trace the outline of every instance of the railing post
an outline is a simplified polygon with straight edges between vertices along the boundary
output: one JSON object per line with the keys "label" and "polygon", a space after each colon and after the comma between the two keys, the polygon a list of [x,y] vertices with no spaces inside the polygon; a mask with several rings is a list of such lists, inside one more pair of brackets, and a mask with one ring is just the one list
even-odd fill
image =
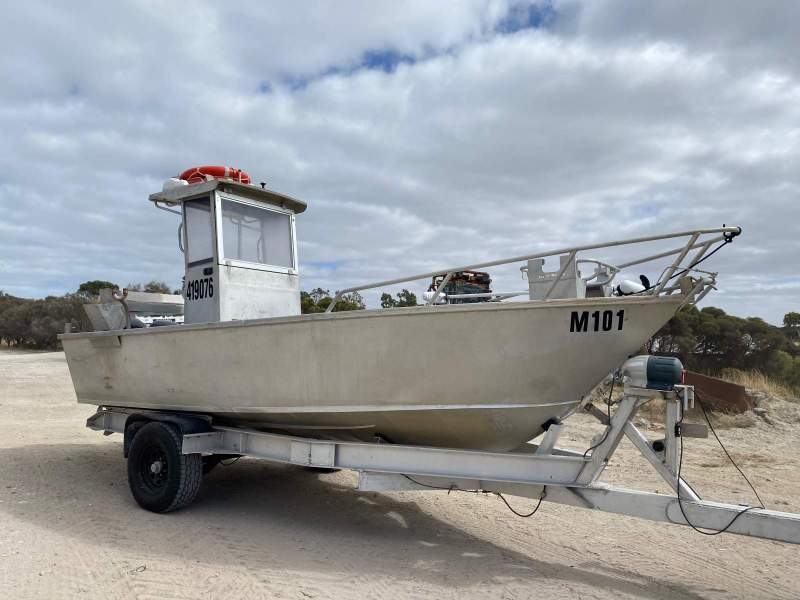
{"label": "railing post", "polygon": [[689,263],[690,266],[697,263],[705,254],[708,250],[711,245],[713,240],[709,240],[709,241],[703,244],[700,249],[692,259]]}
{"label": "railing post", "polygon": [[337,292],[325,312],[326,314],[329,313],[333,312],[335,306],[341,298],[342,294],[341,292]]}
{"label": "railing post", "polygon": [[669,280],[677,269],[699,237],[699,233],[695,232],[691,237],[679,255],[667,270],[659,283],[652,293],[652,295],[657,296],[661,293]]}
{"label": "railing post", "polygon": [[708,283],[706,286],[693,302],[695,305],[699,303],[712,289],[716,289],[713,283]]}
{"label": "railing post", "polygon": [[552,284],[543,298],[543,300],[547,300],[551,295],[554,291],[557,285],[560,281],[569,266],[573,264],[576,256],[576,251],[573,250],[569,255],[568,260],[561,267],[555,279]]}
{"label": "railing post", "polygon": [[709,289],[713,287],[713,283],[708,281],[701,277],[694,287],[688,293],[685,300],[678,308],[678,310],[682,309],[684,306],[697,304],[702,297],[709,292],[704,291],[699,298],[697,296],[704,288]]}
{"label": "railing post", "polygon": [[436,289],[434,294],[431,298],[427,303],[427,305],[432,305],[436,301],[447,284],[448,284],[454,273],[455,272],[448,272],[444,278],[441,284]]}

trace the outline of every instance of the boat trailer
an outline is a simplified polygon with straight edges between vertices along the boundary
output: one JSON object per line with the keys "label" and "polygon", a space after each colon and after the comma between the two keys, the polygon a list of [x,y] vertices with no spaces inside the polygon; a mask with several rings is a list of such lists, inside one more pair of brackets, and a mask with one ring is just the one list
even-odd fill
{"label": "boat trailer", "polygon": [[[131,465],[130,447],[138,429],[147,423],[160,422],[176,431],[177,452],[195,458],[196,465],[212,457],[244,456],[314,468],[357,470],[359,491],[402,491],[459,490],[506,494],[702,529],[711,533],[724,532],[800,544],[800,514],[703,500],[680,475],[681,437],[706,437],[705,425],[683,424],[683,414],[694,402],[693,386],[675,385],[673,390],[656,390],[625,385],[623,395],[611,417],[590,403],[584,408],[607,427],[584,454],[555,447],[564,424],[551,423],[539,444],[526,444],[524,450],[505,453],[390,444],[380,439],[374,443],[320,440],[242,428],[213,425],[207,415],[110,407],[101,407],[87,422],[87,427],[106,433],[124,433],[129,474],[143,465]],[[674,495],[639,491],[612,486],[597,481],[625,435],[673,490]],[[660,398],[666,405],[665,439],[651,441],[634,425],[633,418],[641,405]],[[199,475],[192,489],[176,490],[181,502],[174,502],[167,511],[190,503],[199,488]]]}

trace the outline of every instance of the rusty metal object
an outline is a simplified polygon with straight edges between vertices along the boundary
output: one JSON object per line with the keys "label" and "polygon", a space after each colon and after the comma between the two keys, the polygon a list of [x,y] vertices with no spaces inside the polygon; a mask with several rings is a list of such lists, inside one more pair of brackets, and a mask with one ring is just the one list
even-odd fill
{"label": "rusty metal object", "polygon": [[[442,290],[445,295],[482,294],[491,293],[491,278],[489,274],[485,272],[473,271],[459,271],[452,274]],[[448,302],[450,304],[458,304],[490,301],[489,298],[483,297],[473,299],[469,298],[463,298],[453,299]],[[432,282],[428,289],[431,292],[435,292],[443,282],[447,275],[441,274],[433,277]]]}
{"label": "rusty metal object", "polygon": [[685,377],[685,383],[693,386],[706,407],[713,410],[731,413],[742,413],[755,408],[755,402],[747,393],[744,386],[728,382],[721,379],[693,372],[687,371]]}

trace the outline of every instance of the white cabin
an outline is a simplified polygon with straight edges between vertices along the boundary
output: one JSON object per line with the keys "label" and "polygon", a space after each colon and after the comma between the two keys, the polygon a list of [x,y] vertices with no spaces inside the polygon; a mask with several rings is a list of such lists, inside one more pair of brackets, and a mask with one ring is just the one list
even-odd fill
{"label": "white cabin", "polygon": [[148,198],[159,207],[181,215],[178,237],[185,259],[185,276],[182,291],[185,302],[185,322],[190,324],[296,315],[300,314],[299,278],[295,222],[295,215],[304,212],[308,206],[304,202],[263,188],[228,180],[217,179],[191,185],[182,185],[153,194]]}

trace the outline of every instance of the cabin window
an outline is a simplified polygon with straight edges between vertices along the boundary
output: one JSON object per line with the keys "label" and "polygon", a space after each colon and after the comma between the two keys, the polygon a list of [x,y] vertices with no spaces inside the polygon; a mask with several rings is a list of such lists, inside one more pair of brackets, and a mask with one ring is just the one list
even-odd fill
{"label": "cabin window", "polygon": [[293,268],[291,221],[289,214],[222,199],[222,221],[224,253],[225,258],[287,268]]}
{"label": "cabin window", "polygon": [[209,262],[213,260],[214,253],[213,246],[213,228],[211,214],[211,206],[209,197],[185,202],[184,201],[185,224],[185,231],[187,263]]}

